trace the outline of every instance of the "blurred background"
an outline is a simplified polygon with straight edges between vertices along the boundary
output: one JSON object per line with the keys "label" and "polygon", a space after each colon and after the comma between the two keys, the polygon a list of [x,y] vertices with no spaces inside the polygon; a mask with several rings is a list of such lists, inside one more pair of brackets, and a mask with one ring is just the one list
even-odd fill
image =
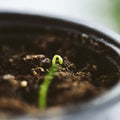
{"label": "blurred background", "polygon": [[[45,15],[48,14],[58,16],[68,17],[79,20],[80,19],[91,21],[91,22],[107,28],[119,34],[120,32],[120,0],[0,0],[0,11],[10,11],[26,13],[32,13]],[[109,113],[105,115],[106,119],[107,120],[120,120],[119,113],[120,115],[120,103],[118,103],[113,107],[108,109],[110,110],[106,111]]]}
{"label": "blurred background", "polygon": [[87,20],[91,21],[92,23],[96,23],[100,25],[108,28],[118,33],[120,33],[120,21],[119,23],[120,17],[120,0],[0,0],[0,10],[12,11],[19,12],[27,12],[39,14],[49,14],[61,16],[66,16],[68,17],[80,19]]}

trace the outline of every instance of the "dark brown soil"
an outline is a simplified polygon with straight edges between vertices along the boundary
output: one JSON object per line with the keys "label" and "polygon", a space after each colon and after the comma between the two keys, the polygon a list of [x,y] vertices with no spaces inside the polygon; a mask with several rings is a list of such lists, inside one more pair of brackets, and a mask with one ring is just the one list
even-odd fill
{"label": "dark brown soil", "polygon": [[74,33],[55,31],[42,31],[39,36],[35,36],[33,40],[21,39],[16,40],[0,39],[0,62],[1,60],[0,67],[0,111],[5,112],[20,113],[29,112],[35,109],[38,109],[38,91],[39,87],[43,81],[46,74],[51,65],[51,59],[55,54],[59,54],[64,60],[63,64],[56,73],[52,82],[49,89],[47,100],[47,107],[61,106],[71,104],[75,104],[87,101],[98,96],[108,90],[118,82],[119,73],[116,67],[108,58],[112,58],[116,54],[110,49],[101,43],[96,41],[94,37],[89,38],[87,35]]}

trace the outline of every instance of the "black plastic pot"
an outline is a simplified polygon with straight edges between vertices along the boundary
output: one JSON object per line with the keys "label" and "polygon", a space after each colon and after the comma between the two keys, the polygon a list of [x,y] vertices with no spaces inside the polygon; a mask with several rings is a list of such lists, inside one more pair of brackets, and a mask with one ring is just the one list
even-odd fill
{"label": "black plastic pot", "polygon": [[[46,29],[58,29],[65,30],[73,32],[81,32],[89,36],[95,35],[98,41],[108,46],[115,52],[115,56],[113,56],[113,65],[114,63],[119,71],[120,71],[120,39],[118,35],[110,31],[93,24],[79,20],[80,21],[73,20],[69,20],[69,18],[61,18],[61,19],[51,16],[41,16],[25,14],[7,13],[0,13],[0,39],[12,39],[13,41],[19,38],[20,39],[24,38],[25,39],[29,39],[33,37],[37,34],[35,31],[39,31],[40,28],[43,27]],[[115,104],[120,101],[120,83],[118,83],[118,84],[106,93],[98,98],[86,103],[82,105],[76,105],[58,108],[54,108],[50,110],[46,111],[42,113],[31,114],[23,116],[16,117],[14,116],[2,116],[9,119],[11,119],[10,118],[18,120],[29,119],[42,119],[67,120],[94,120],[98,119],[96,120],[103,119],[102,120],[106,119],[105,116],[109,116],[108,112],[107,114],[108,109],[111,109],[114,105]],[[30,33],[30,38],[29,36]]]}

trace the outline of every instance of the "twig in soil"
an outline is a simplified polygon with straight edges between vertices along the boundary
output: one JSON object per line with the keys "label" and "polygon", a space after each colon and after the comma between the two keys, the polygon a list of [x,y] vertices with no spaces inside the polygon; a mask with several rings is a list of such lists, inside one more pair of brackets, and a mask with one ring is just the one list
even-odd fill
{"label": "twig in soil", "polygon": [[39,108],[43,109],[46,108],[47,96],[48,89],[51,83],[51,82],[53,79],[56,72],[59,68],[60,65],[63,64],[63,60],[61,56],[57,55],[55,55],[52,60],[52,64],[51,68],[50,68],[48,73],[47,74],[44,79],[44,83],[43,81],[42,85],[40,85],[39,90],[39,98],[38,102]]}

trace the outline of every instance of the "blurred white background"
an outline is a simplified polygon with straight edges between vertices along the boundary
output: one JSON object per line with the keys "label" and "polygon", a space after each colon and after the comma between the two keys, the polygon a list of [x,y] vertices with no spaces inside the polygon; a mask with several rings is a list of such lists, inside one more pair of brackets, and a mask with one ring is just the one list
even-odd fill
{"label": "blurred white background", "polygon": [[111,29],[114,31],[118,32],[118,25],[116,25],[115,20],[113,16],[114,13],[113,12],[115,7],[114,5],[115,1],[120,1],[118,0],[0,0],[0,10],[13,11],[27,12],[39,14],[49,14],[61,16],[67,16],[72,18],[76,18],[79,19],[79,18],[93,22]]}

